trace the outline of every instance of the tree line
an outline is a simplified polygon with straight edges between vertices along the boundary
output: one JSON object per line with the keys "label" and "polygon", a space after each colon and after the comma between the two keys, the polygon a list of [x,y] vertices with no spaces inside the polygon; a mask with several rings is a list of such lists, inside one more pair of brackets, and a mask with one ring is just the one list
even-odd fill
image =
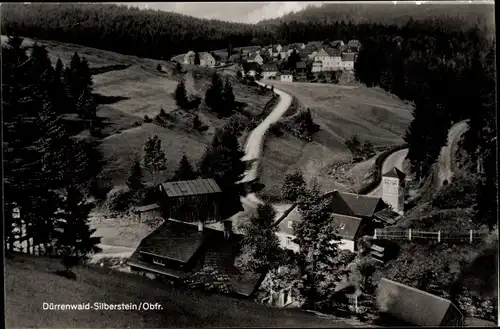
{"label": "tree line", "polygon": [[[88,225],[88,217],[93,205],[88,202],[90,183],[100,170],[100,155],[93,144],[73,137],[64,120],[63,115],[69,113],[77,113],[83,120],[92,122],[95,118],[96,107],[92,91],[92,80],[86,60],[75,54],[69,64],[64,66],[60,59],[53,66],[44,47],[35,44],[27,51],[21,46],[23,39],[11,36],[2,47],[2,95],[4,139],[3,143],[4,157],[5,238],[6,250],[11,250],[18,231],[27,237],[28,251],[34,246],[40,253],[68,257],[85,258],[87,254],[98,251],[99,238],[92,236],[94,232]],[[19,216],[13,215],[16,209]]]}

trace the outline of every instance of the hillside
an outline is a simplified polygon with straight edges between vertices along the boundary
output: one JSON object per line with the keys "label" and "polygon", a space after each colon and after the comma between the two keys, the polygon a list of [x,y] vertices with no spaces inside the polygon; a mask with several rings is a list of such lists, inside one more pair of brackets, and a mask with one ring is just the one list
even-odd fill
{"label": "hillside", "polygon": [[489,25],[494,24],[493,10],[495,4],[491,3],[468,4],[470,3],[437,4],[428,2],[424,4],[417,5],[413,2],[407,3],[400,1],[395,6],[392,2],[380,3],[330,3],[319,6],[311,6],[300,11],[288,14],[276,19],[265,20],[258,23],[262,25],[276,25],[285,22],[295,21],[304,22],[331,22],[340,21],[356,23],[377,23],[402,25],[406,23],[410,18],[416,21],[438,18],[442,19],[452,26],[471,25],[479,21]]}
{"label": "hillside", "polygon": [[[184,67],[185,74],[176,74],[173,64],[163,61],[120,54],[103,50],[53,41],[38,40],[37,42],[46,46],[53,64],[59,56],[64,64],[68,63],[75,52],[86,58],[92,71],[101,68],[104,73],[93,74],[94,92],[100,100],[97,115],[104,123],[102,131],[104,137],[99,140],[104,156],[105,163],[100,176],[113,185],[124,184],[133,161],[142,156],[143,144],[148,137],[154,134],[159,136],[167,156],[168,167],[163,177],[168,178],[175,169],[184,151],[192,163],[196,164],[203,153],[207,144],[211,141],[216,128],[222,127],[231,118],[220,118],[205,109],[203,103],[196,113],[208,129],[205,133],[191,132],[190,123],[195,113],[178,109],[172,95],[179,80],[184,79],[189,94],[203,98],[214,70],[195,66]],[[232,115],[244,121],[261,112],[265,105],[271,98],[271,94],[261,95],[257,88],[240,83],[233,77],[228,76],[232,85],[236,100],[241,105],[241,111]],[[167,128],[153,123],[144,123],[144,115],[154,118],[162,108],[174,118]],[[84,138],[89,137],[89,132],[84,130],[78,134]],[[25,39],[23,45],[28,46],[35,41],[31,39]],[[162,64],[162,72],[158,72],[156,68],[158,64]]]}
{"label": "hillside", "polygon": [[[309,315],[299,310],[287,310],[272,308],[250,301],[234,299],[225,296],[204,294],[200,292],[177,288],[164,283],[137,276],[108,269],[81,267],[75,270],[77,280],[67,279],[52,273],[62,268],[58,261],[14,253],[14,257],[6,260],[5,275],[6,285],[6,326],[10,328],[46,327],[57,328],[151,328],[184,327],[311,327],[346,327],[347,323],[330,319],[324,319]],[[142,302],[159,303],[163,310],[137,311],[61,311],[42,310],[43,302],[59,304],[95,303],[136,303]]]}
{"label": "hillside", "polygon": [[[315,177],[325,190],[331,190],[335,188],[342,190],[348,189],[351,185],[345,185],[336,180],[331,173],[334,164],[349,162],[352,157],[343,142],[353,135],[357,133],[361,140],[368,140],[376,147],[382,148],[402,144],[404,133],[412,118],[410,105],[379,89],[361,86],[357,87],[326,84],[300,83],[284,83],[276,81],[270,82],[276,87],[292,95],[305,107],[310,108],[314,122],[320,125],[320,131],[315,134],[312,142],[307,143],[286,132],[283,136],[278,137],[272,134],[267,136],[261,167],[261,182],[266,185],[262,193],[266,197],[278,197],[280,193],[279,187],[287,171],[300,168],[303,172],[307,180]],[[356,167],[360,178],[369,173],[373,163],[372,159],[366,163]]]}

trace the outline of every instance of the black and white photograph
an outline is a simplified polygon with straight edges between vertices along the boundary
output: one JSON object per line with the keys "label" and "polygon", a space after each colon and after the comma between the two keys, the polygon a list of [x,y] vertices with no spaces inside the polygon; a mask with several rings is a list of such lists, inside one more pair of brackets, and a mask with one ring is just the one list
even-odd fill
{"label": "black and white photograph", "polygon": [[499,327],[499,295],[497,95],[495,1],[468,1],[176,2],[10,2],[0,3],[2,160],[2,204],[4,223],[4,318],[6,328],[84,328],[401,327]]}

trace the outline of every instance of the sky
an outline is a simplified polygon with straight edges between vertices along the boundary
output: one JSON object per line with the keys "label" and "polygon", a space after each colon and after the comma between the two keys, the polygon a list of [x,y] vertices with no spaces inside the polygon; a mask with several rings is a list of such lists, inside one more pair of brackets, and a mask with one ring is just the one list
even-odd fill
{"label": "sky", "polygon": [[314,5],[318,6],[325,2],[304,2],[197,2],[179,2],[149,3],[145,2],[131,3],[126,3],[141,8],[155,9],[174,12],[202,18],[217,19],[221,20],[248,23],[256,23],[264,19],[276,18],[288,13],[301,10],[309,5]]}

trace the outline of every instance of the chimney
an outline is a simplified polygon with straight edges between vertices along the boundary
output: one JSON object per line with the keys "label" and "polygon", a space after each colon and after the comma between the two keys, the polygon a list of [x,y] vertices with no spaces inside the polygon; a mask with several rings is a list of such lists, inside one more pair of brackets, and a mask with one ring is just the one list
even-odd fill
{"label": "chimney", "polygon": [[232,221],[230,220],[225,220],[224,222],[223,220],[224,232],[224,237],[226,240],[230,238],[232,231]]}
{"label": "chimney", "polygon": [[200,220],[198,222],[198,230],[199,232],[203,232],[204,228],[204,222]]}

